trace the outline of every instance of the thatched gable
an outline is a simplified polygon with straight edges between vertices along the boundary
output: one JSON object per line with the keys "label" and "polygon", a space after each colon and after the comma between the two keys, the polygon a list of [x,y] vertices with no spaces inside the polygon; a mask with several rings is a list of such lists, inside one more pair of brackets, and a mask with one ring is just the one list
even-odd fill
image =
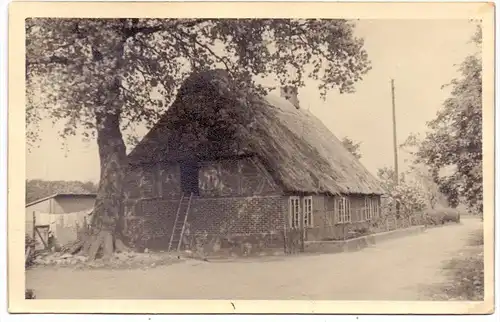
{"label": "thatched gable", "polygon": [[188,158],[205,159],[213,159],[246,155],[257,155],[272,176],[287,191],[317,193],[346,194],[350,193],[373,194],[382,194],[383,190],[378,181],[342,144],[326,127],[320,120],[308,111],[298,109],[285,99],[270,95],[265,98],[254,95],[243,94],[230,83],[227,76],[222,71],[212,71],[194,75],[187,79],[179,91],[177,99],[161,119],[129,155],[131,164],[165,162],[173,162]]}

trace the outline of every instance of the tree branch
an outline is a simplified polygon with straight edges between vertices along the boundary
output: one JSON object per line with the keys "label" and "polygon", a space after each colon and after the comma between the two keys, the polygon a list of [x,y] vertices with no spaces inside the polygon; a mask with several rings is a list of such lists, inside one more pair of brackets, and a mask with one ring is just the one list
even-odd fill
{"label": "tree branch", "polygon": [[166,31],[170,28],[176,28],[182,26],[187,28],[191,28],[199,24],[210,20],[206,19],[197,19],[193,20],[187,19],[170,19],[177,22],[171,25],[172,26],[162,25],[145,27],[139,27],[136,25],[132,27],[126,28],[125,29],[126,34],[128,39],[134,37],[139,34],[148,35],[164,30]]}
{"label": "tree branch", "polygon": [[[224,64],[228,72],[231,73],[232,69],[229,65],[232,63],[226,58],[228,57],[222,57],[218,55],[209,47],[205,44],[201,43],[196,36],[193,39],[196,44],[204,49],[209,52],[212,56],[216,58],[216,60]],[[181,30],[180,32],[184,35],[184,36],[189,38],[190,35]]]}

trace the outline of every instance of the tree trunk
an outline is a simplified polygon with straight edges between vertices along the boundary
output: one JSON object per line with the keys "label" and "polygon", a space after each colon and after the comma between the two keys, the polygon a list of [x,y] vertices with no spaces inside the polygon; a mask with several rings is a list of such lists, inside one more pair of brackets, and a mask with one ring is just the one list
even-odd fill
{"label": "tree trunk", "polygon": [[123,187],[126,165],[126,150],[119,125],[120,118],[119,109],[106,109],[101,113],[96,113],[97,138],[100,160],[100,181],[92,217],[92,221],[90,233],[82,248],[82,252],[88,256],[89,260],[94,260],[102,247],[103,258],[108,259],[115,250],[122,251],[126,249],[123,238],[123,234],[122,230],[124,217],[123,201],[124,197],[123,192]]}
{"label": "tree trunk", "polygon": [[[124,225],[124,194],[123,190],[124,180],[127,164],[126,149],[120,127],[120,120],[122,107],[121,86],[121,72],[124,62],[123,58],[126,39],[122,33],[119,32],[113,36],[96,43],[92,48],[93,60],[97,68],[107,69],[111,66],[110,72],[113,77],[97,91],[95,111],[98,147],[100,160],[100,181],[97,196],[94,207],[90,233],[82,248],[82,252],[87,255],[89,260],[94,260],[102,248],[103,259],[109,259],[114,251],[122,251],[126,250],[123,231]],[[102,58],[107,56],[108,60]],[[110,60],[112,65],[108,65]]]}

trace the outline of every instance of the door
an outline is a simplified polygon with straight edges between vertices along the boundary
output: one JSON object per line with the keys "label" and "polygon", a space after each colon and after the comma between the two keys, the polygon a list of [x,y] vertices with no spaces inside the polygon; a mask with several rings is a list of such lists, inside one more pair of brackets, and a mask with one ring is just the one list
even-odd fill
{"label": "door", "polygon": [[194,161],[185,161],[180,163],[181,187],[183,194],[189,194],[193,193],[193,195],[199,195],[199,165]]}
{"label": "door", "polygon": [[39,250],[48,249],[49,247],[49,227],[48,225],[45,225],[41,226],[36,226],[34,227],[35,231],[35,250]]}
{"label": "door", "polygon": [[300,197],[295,196],[291,196],[289,199],[289,221],[287,229],[286,228],[284,232],[285,236],[285,254],[291,254],[304,251],[304,229],[303,218],[302,214],[301,207]]}

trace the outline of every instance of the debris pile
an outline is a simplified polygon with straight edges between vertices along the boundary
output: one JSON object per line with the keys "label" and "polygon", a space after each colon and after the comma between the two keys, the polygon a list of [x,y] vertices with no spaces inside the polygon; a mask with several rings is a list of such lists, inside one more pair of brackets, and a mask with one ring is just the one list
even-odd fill
{"label": "debris pile", "polygon": [[136,268],[152,268],[158,266],[168,265],[182,260],[181,257],[174,254],[164,253],[149,253],[151,252],[142,253],[132,252],[116,253],[110,258],[106,260],[101,258],[89,262],[86,256],[78,255],[74,255],[67,253],[54,252],[38,255],[34,260],[34,265],[43,266],[66,266],[78,268],[110,268],[117,269],[121,268],[125,269]]}
{"label": "debris pile", "polygon": [[52,253],[41,254],[35,257],[34,261],[33,261],[35,265],[46,265],[44,266],[53,265],[74,265],[80,262],[86,261],[86,257],[82,256],[78,256],[56,252]]}

